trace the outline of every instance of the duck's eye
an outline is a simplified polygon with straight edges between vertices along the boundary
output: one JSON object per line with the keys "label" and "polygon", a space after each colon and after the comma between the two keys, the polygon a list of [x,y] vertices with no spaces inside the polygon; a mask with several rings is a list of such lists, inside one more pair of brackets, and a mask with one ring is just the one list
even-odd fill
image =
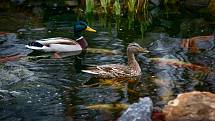
{"label": "duck's eye", "polygon": [[136,44],[133,44],[132,47],[134,47],[138,48],[140,46]]}

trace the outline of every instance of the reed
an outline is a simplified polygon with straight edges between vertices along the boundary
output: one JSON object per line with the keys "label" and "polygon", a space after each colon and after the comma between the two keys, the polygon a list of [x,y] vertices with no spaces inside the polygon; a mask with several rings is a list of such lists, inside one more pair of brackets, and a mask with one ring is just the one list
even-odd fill
{"label": "reed", "polygon": [[104,9],[104,11],[107,15],[108,12],[107,9],[111,1],[112,0],[100,0],[101,5]]}
{"label": "reed", "polygon": [[143,11],[144,15],[146,10],[147,12],[148,6],[149,1],[147,0],[138,0],[137,3],[136,9],[136,13],[142,13]]}
{"label": "reed", "polygon": [[131,12],[135,12],[135,8],[136,0],[128,0],[128,11]]}
{"label": "reed", "polygon": [[140,14],[136,16],[138,21],[139,21],[140,25],[140,29],[142,37],[142,39],[145,32],[146,32],[148,28],[152,23],[152,18],[150,14],[149,15],[148,11],[145,11],[144,14],[140,15],[142,14]]}
{"label": "reed", "polygon": [[131,29],[135,19],[134,20],[135,14],[134,12],[129,12],[128,15],[128,29]]}
{"label": "reed", "polygon": [[113,6],[114,11],[115,15],[119,16],[121,12],[121,8],[119,0],[115,0],[115,2]]}
{"label": "reed", "polygon": [[94,4],[94,0],[86,0],[86,8],[85,12],[88,13],[93,13]]}

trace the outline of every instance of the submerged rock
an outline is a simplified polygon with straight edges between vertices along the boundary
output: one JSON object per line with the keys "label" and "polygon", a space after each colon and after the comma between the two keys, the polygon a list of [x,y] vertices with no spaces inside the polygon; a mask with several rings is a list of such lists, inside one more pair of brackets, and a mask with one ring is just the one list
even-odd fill
{"label": "submerged rock", "polygon": [[177,98],[169,102],[168,105],[165,106],[163,110],[165,117],[166,121],[215,121],[215,94],[208,92],[203,92],[193,91],[195,92],[184,93],[177,96]]}
{"label": "submerged rock", "polygon": [[0,88],[0,101],[7,101],[12,99],[20,95],[22,93],[14,91],[2,90]]}
{"label": "submerged rock", "polygon": [[150,0],[150,2],[157,6],[161,5],[160,4],[160,0]]}
{"label": "submerged rock", "polygon": [[13,65],[9,63],[8,64],[1,67],[0,68],[0,89],[1,87],[1,86],[5,86],[10,85],[14,83],[16,83],[26,78],[29,78],[33,76],[34,74],[34,73],[23,66],[21,65]]}
{"label": "submerged rock", "polygon": [[151,121],[151,116],[153,108],[153,104],[151,99],[148,97],[144,97],[146,98],[140,98],[139,102],[137,103],[135,103],[129,106],[128,108],[122,115],[118,120],[119,121]]}
{"label": "submerged rock", "polygon": [[191,7],[207,7],[209,3],[210,0],[186,0],[185,3],[186,6]]}

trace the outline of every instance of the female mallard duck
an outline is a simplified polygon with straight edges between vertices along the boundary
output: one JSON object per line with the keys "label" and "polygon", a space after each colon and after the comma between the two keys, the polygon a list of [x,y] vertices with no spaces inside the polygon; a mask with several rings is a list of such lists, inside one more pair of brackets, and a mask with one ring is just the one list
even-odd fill
{"label": "female mallard duck", "polygon": [[84,72],[89,73],[95,75],[96,78],[120,78],[135,77],[141,75],[141,69],[138,63],[135,58],[134,54],[141,53],[148,53],[148,51],[140,46],[139,44],[135,43],[130,43],[127,48],[128,64],[128,66],[117,64],[112,64],[97,66],[93,67],[89,67],[88,70],[81,70]]}
{"label": "female mallard duck", "polygon": [[54,55],[55,58],[60,58],[59,54],[57,53],[64,52],[70,52],[81,53],[81,51],[87,48],[88,44],[87,42],[81,34],[84,30],[92,32],[96,32],[97,31],[89,27],[86,23],[82,21],[79,21],[75,23],[74,28],[74,35],[76,40],[73,40],[66,38],[59,37],[53,38],[44,39],[38,40],[34,42],[29,43],[26,47],[33,50],[37,50],[47,52],[55,52]]}

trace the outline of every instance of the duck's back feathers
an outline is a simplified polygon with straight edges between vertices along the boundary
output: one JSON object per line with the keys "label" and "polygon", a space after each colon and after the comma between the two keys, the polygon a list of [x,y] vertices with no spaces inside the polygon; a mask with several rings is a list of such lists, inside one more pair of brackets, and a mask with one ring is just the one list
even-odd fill
{"label": "duck's back feathers", "polygon": [[[90,67],[86,70],[82,70],[82,72],[83,72],[95,75],[96,78],[109,78],[124,77],[131,77],[133,72],[126,66],[125,65],[113,64],[107,64],[109,65],[104,65],[92,67]],[[133,76],[138,76],[134,74],[133,74]]]}
{"label": "duck's back feathers", "polygon": [[81,47],[76,41],[65,38],[59,37],[55,38],[51,38],[38,40],[34,42],[29,43],[26,47],[33,50],[36,50],[48,52],[66,52],[81,51],[82,49]]}
{"label": "duck's back feathers", "polygon": [[35,42],[38,42],[44,45],[55,44],[61,44],[74,45],[79,44],[75,41],[67,38],[57,37],[55,38],[51,38],[38,40]]}

